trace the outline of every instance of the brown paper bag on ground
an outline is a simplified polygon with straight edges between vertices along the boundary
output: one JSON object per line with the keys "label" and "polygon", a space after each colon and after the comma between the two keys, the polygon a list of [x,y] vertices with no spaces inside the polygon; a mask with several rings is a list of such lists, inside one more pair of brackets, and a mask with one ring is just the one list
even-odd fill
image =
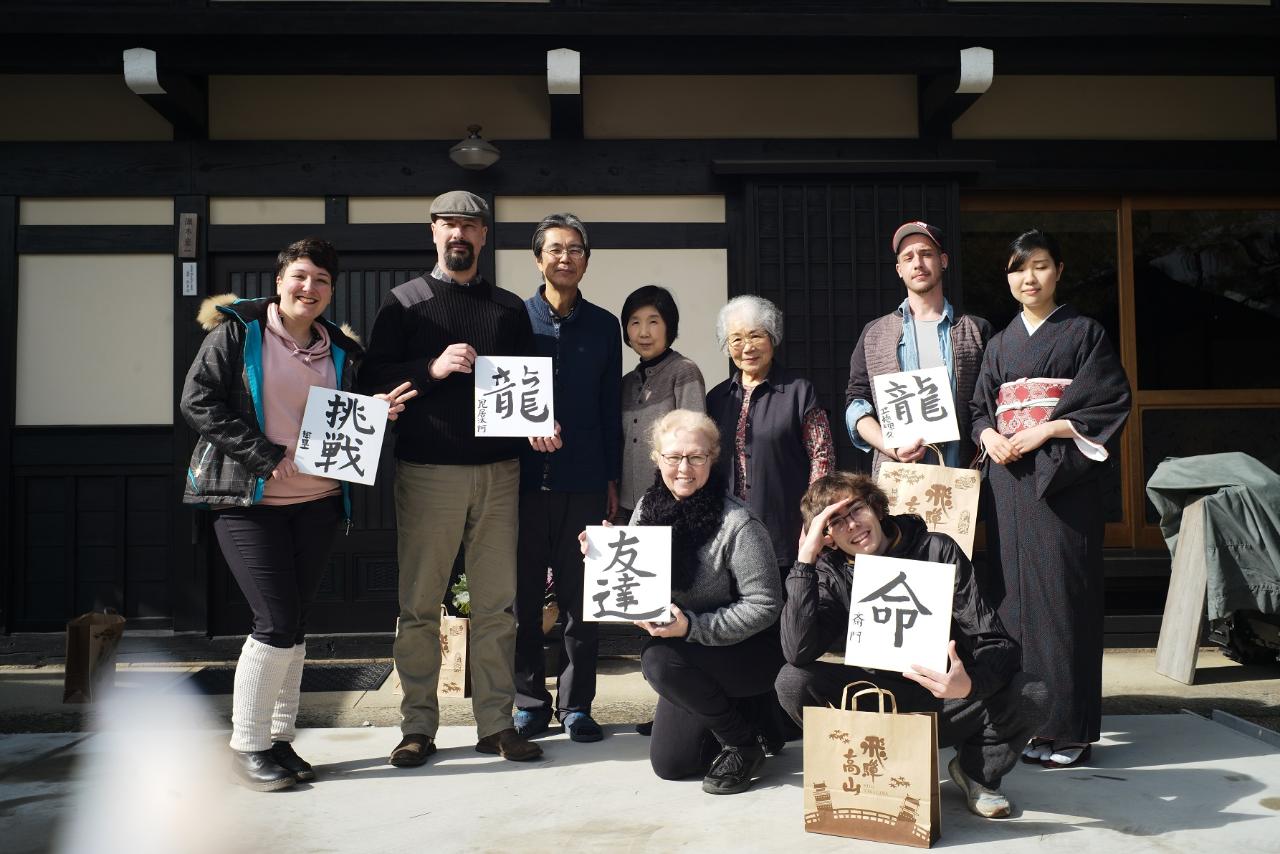
{"label": "brown paper bag on ground", "polygon": [[[942,465],[890,462],[882,462],[877,478],[877,484],[888,495],[890,515],[915,514],[923,518],[929,531],[949,534],[971,560],[976,528],[980,489],[980,472],[973,469],[950,468]],[[929,448],[941,459],[941,451],[931,444]]]}
{"label": "brown paper bag on ground", "polygon": [[469,619],[447,615],[442,609],[440,625],[441,664],[437,695],[448,697],[471,697],[471,683],[469,669]]}
{"label": "brown paper bag on ground", "polygon": [[[803,730],[804,831],[928,848],[940,835],[940,816],[936,717],[931,713],[896,713],[896,700],[890,691],[884,691],[867,682],[846,685],[840,708],[805,707]],[[877,697],[879,711],[856,711],[857,699],[864,695]],[[850,695],[850,689],[862,684],[870,687]],[[889,710],[884,709],[886,696],[890,702]]]}
{"label": "brown paper bag on ground", "polygon": [[66,630],[66,650],[63,703],[85,703],[99,698],[102,692],[114,686],[116,654],[126,620],[118,614],[90,612],[77,617],[68,622]]}

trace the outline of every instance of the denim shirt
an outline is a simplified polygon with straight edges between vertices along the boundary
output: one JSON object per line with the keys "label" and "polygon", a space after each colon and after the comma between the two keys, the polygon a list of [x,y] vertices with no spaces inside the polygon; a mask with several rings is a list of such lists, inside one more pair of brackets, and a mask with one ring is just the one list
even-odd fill
{"label": "denim shirt", "polygon": [[[898,363],[902,371],[919,370],[919,351],[916,340],[915,326],[907,297],[896,310],[901,313],[903,330],[897,348]],[[956,392],[956,375],[952,350],[951,331],[954,321],[954,311],[952,305],[944,298],[943,316],[937,327],[940,351],[951,383],[953,400]],[[846,426],[854,446],[865,453],[873,449],[857,432],[855,423],[863,417],[874,413],[874,407],[870,401],[855,399],[848,406],[845,413]],[[960,467],[960,442],[941,443],[944,465],[951,467]]]}

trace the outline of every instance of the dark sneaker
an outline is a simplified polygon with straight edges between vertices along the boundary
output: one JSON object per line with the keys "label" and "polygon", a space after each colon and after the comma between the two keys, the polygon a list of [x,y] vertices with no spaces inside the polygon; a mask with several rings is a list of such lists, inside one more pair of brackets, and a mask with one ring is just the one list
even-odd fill
{"label": "dark sneaker", "polygon": [[958,755],[953,757],[948,766],[949,775],[965,796],[968,809],[975,814],[985,818],[998,818],[1007,817],[1011,814],[1012,806],[1008,798],[997,790],[990,789],[969,778],[960,766]]}
{"label": "dark sneaker", "polygon": [[547,731],[552,717],[552,712],[550,708],[545,707],[530,709],[517,709],[513,715],[513,727],[520,736],[527,739]]}
{"label": "dark sneaker", "polygon": [[425,764],[431,754],[436,752],[437,748],[432,738],[424,734],[411,733],[405,735],[400,743],[392,752],[389,758],[389,763],[396,767],[417,767]]}
{"label": "dark sneaker", "polygon": [[316,776],[312,765],[299,757],[293,748],[291,742],[277,741],[272,743],[271,754],[277,763],[292,774],[300,782],[308,782],[314,780]]}
{"label": "dark sneaker", "polygon": [[762,766],[765,758],[764,750],[756,743],[738,746],[725,746],[712,762],[702,786],[704,792],[720,795],[735,794],[747,791],[751,786],[753,777]]}
{"label": "dark sneaker", "polygon": [[297,782],[295,776],[276,762],[270,749],[259,751],[231,751],[231,771],[234,780],[252,791],[267,792],[276,791],[294,786]]}
{"label": "dark sneaker", "polygon": [[586,743],[601,741],[604,737],[603,730],[588,714],[581,712],[573,712],[566,715],[562,722],[572,741]]}
{"label": "dark sneaker", "polygon": [[528,761],[542,757],[542,749],[522,736],[513,728],[508,728],[496,733],[480,738],[475,747],[476,751],[481,753],[499,755],[503,758],[512,761]]}

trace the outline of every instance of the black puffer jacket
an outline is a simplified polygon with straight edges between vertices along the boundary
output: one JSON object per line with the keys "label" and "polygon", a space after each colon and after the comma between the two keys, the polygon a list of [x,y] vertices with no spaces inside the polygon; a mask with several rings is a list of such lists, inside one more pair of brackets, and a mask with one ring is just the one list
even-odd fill
{"label": "black puffer jacket", "polygon": [[[889,516],[882,520],[885,535],[892,544],[885,556],[952,564],[957,567],[950,634],[972,683],[972,697],[982,699],[999,691],[1020,668],[1021,647],[1007,634],[994,608],[981,595],[972,565],[960,547],[948,535],[929,532],[921,518],[913,515]],[[838,645],[843,646],[849,615],[853,566],[839,550],[829,549],[813,565],[796,561],[785,581],[787,597],[780,620],[783,651],[787,661],[796,666],[808,665]]]}
{"label": "black puffer jacket", "polygon": [[[264,411],[262,401],[262,353],[268,306],[279,298],[239,300],[232,294],[205,299],[196,320],[209,331],[188,372],[179,406],[185,420],[200,436],[195,445],[185,484],[183,500],[187,504],[250,506],[261,500],[266,480],[285,455],[287,449],[270,441],[264,433]],[[348,328],[321,319],[329,333],[338,387],[349,391],[354,379],[354,368],[363,351]],[[350,518],[348,484],[342,483],[346,517]]]}

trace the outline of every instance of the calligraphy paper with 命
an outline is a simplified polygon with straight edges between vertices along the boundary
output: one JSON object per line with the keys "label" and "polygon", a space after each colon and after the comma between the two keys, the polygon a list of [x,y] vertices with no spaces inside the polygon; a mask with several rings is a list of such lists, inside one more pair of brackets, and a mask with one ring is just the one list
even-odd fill
{"label": "calligraphy paper with \u547d", "polygon": [[597,622],[668,621],[671,596],[671,528],[667,526],[588,526],[583,595],[583,620]]}
{"label": "calligraphy paper with \u547d", "polygon": [[917,664],[942,673],[947,670],[955,565],[862,554],[856,559],[852,574],[849,621],[847,630],[845,660],[847,665],[902,672]]}

